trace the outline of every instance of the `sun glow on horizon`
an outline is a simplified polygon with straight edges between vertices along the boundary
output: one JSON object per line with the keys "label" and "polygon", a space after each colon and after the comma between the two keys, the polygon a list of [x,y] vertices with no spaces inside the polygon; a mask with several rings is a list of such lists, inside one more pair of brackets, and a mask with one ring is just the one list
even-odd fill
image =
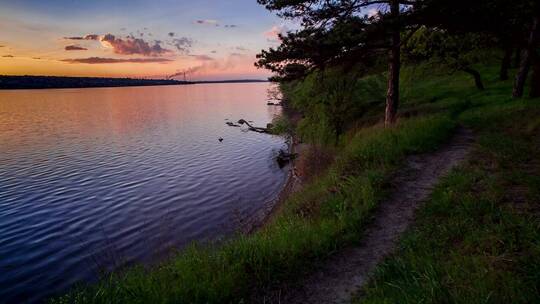
{"label": "sun glow on horizon", "polygon": [[[14,3],[1,3],[0,24],[4,34],[0,39],[0,74],[7,75],[94,76],[98,77],[183,78],[184,71],[191,80],[217,80],[235,78],[246,78],[265,79],[271,74],[254,66],[255,56],[259,51],[277,43],[267,33],[278,28],[277,19],[254,1],[244,0],[229,4],[201,1],[197,3],[182,1],[155,1],[150,5],[146,2],[119,1],[113,5],[105,1],[97,1],[92,4],[72,3],[67,0],[60,0],[43,10],[43,3],[31,0]],[[103,11],[108,11],[108,18],[103,18]]]}

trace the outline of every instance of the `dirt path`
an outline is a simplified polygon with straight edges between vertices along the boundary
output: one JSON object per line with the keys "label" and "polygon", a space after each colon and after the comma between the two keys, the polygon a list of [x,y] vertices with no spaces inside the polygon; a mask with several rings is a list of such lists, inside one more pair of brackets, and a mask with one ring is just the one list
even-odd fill
{"label": "dirt path", "polygon": [[464,160],[473,143],[473,137],[471,132],[460,128],[450,141],[434,153],[411,156],[407,158],[407,165],[396,174],[392,181],[393,188],[392,193],[386,201],[381,202],[374,216],[374,220],[367,228],[361,242],[357,247],[345,249],[334,255],[319,269],[298,284],[303,288],[285,291],[278,298],[277,303],[315,303],[319,304],[334,303],[350,303],[352,294],[365,284],[376,265],[384,259],[394,248],[400,236],[414,219],[415,210],[427,199],[440,178],[446,174],[454,167]]}

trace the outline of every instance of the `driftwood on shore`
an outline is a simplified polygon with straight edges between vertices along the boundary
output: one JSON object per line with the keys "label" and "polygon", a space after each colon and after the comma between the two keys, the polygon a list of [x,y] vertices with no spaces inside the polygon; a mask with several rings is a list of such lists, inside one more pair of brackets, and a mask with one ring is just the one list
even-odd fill
{"label": "driftwood on shore", "polygon": [[227,125],[233,127],[240,127],[240,126],[245,124],[248,128],[248,130],[260,133],[270,133],[269,129],[271,126],[271,124],[269,124],[267,128],[258,127],[254,126],[249,122],[243,119],[239,119],[237,123],[230,122],[226,122]]}
{"label": "driftwood on shore", "polygon": [[236,124],[232,122],[226,122],[227,125],[233,127],[240,127],[240,125],[238,124]]}
{"label": "driftwood on shore", "polygon": [[247,125],[249,130],[261,133],[270,133],[268,129],[269,128],[256,127],[252,125],[247,121],[243,119],[241,119],[237,122],[241,125],[243,125],[243,124]]}
{"label": "driftwood on shore", "polygon": [[290,153],[281,149],[280,148],[278,155],[276,156],[276,160],[280,168],[282,168],[291,161],[295,159],[297,156],[297,154],[295,153]]}
{"label": "driftwood on shore", "polygon": [[[225,123],[229,126],[234,127],[239,127],[242,125],[246,125],[250,131],[254,131],[254,132],[270,134],[270,130],[273,126],[269,123],[266,128],[258,127],[254,126],[249,122],[244,119],[240,119],[237,123],[235,123],[228,121]],[[291,161],[296,158],[297,154],[295,153],[290,153],[284,150],[280,149],[277,156],[276,155],[276,160],[280,168],[284,167],[287,164]]]}

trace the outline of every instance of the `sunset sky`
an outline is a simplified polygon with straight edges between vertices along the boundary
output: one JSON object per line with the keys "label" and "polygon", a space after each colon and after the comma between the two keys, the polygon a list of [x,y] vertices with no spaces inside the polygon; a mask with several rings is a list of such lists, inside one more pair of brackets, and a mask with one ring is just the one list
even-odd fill
{"label": "sunset sky", "polygon": [[103,76],[108,77],[146,77],[161,78],[187,71],[188,80],[206,80],[252,78],[266,78],[270,73],[254,68],[255,56],[260,50],[277,44],[277,33],[291,27],[253,0],[199,0],[195,1],[181,0],[96,0],[90,1],[68,0],[0,0],[0,74],[9,75]]}

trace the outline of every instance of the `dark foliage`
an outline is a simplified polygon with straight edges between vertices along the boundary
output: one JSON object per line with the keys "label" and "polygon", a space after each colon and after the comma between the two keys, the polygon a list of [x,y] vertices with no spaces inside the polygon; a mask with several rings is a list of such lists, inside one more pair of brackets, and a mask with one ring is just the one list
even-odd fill
{"label": "dark foliage", "polygon": [[58,88],[73,88],[96,87],[109,87],[134,86],[172,85],[185,84],[189,82],[164,79],[144,79],[122,78],[81,77],[67,77],[45,76],[0,76],[0,89],[35,89]]}

